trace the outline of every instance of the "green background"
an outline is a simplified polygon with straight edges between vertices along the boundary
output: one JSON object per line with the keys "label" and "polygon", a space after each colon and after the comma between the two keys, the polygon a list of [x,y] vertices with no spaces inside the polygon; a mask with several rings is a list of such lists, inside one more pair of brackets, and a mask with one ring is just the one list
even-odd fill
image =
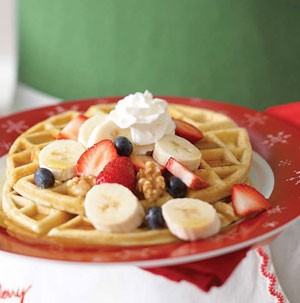
{"label": "green background", "polygon": [[252,108],[263,109],[267,106],[300,100],[300,0],[252,0],[192,0],[186,1],[158,0],[146,1],[130,0],[126,1],[118,0],[28,0],[19,2],[20,52],[20,77],[21,81],[45,92],[64,99],[75,99],[99,96],[123,95],[147,89],[156,95],[170,95],[199,97],[244,105]]}

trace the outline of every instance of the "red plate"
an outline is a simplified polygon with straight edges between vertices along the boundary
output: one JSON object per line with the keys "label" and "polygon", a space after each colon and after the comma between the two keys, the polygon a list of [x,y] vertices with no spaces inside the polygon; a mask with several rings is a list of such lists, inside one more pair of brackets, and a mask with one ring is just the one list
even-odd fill
{"label": "red plate", "polygon": [[[107,264],[133,264],[143,266],[156,266],[183,263],[199,260],[223,254],[249,246],[259,245],[277,235],[300,214],[300,131],[266,114],[242,107],[218,102],[196,99],[172,97],[162,97],[170,103],[189,105],[214,110],[227,115],[236,121],[239,125],[248,128],[254,150],[266,161],[271,169],[267,168],[271,173],[270,178],[274,176],[274,190],[270,189],[272,209],[257,216],[234,225],[223,232],[206,240],[194,242],[184,242],[166,245],[131,247],[107,247],[92,249],[42,245],[34,245],[22,242],[8,235],[4,229],[0,229],[0,249],[7,252],[46,259]],[[113,97],[63,103],[59,105],[40,108],[33,110],[22,112],[0,119],[1,138],[0,143],[0,157],[4,156],[17,136],[29,127],[53,115],[70,109],[84,111],[90,106],[99,103],[108,103],[117,102],[121,98]],[[265,171],[255,171],[256,175],[261,175]],[[270,184],[269,176],[263,182]]]}

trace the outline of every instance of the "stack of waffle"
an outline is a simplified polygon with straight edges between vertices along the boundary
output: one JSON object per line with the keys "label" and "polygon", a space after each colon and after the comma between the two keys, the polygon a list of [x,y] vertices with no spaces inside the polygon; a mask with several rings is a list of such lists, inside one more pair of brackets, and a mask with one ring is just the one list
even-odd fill
{"label": "stack of waffle", "polygon": [[[61,129],[71,120],[80,113],[74,112],[65,112],[43,121],[32,127],[18,137],[11,147],[8,155],[6,176],[7,180],[4,186],[0,220],[0,224],[6,227],[10,234],[25,241],[44,243],[61,243],[65,245],[93,246],[108,245],[128,246],[133,245],[149,245],[175,242],[180,240],[170,233],[169,229],[150,230],[147,226],[142,226],[131,232],[125,233],[112,233],[96,230],[85,215],[84,206],[84,197],[73,195],[68,191],[66,181],[56,182],[52,188],[42,189],[35,184],[33,175],[39,167],[38,155],[42,148],[56,139]],[[229,199],[232,186],[237,183],[246,183],[252,159],[252,150],[247,131],[243,128],[238,127],[230,118],[222,114],[201,108],[170,104],[169,109],[170,114],[173,118],[183,120],[193,125],[202,131],[204,138],[195,144],[202,154],[200,167],[194,172],[209,184],[207,188],[199,190],[189,190],[186,196],[200,199],[212,204],[218,212],[223,228],[238,220],[233,210]],[[104,104],[90,107],[85,115],[89,117],[99,113],[107,114],[114,108],[115,104]],[[172,198],[166,191],[165,194],[156,201],[156,205],[160,206]],[[141,200],[142,205],[147,208],[147,201]]]}

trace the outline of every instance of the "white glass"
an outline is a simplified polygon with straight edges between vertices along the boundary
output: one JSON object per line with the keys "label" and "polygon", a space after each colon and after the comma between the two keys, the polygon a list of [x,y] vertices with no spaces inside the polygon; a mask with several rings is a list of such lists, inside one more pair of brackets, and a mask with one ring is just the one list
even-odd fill
{"label": "white glass", "polygon": [[0,116],[6,114],[12,110],[12,105],[14,100],[14,96],[16,87],[17,77],[17,41],[16,4],[16,0],[0,0]]}

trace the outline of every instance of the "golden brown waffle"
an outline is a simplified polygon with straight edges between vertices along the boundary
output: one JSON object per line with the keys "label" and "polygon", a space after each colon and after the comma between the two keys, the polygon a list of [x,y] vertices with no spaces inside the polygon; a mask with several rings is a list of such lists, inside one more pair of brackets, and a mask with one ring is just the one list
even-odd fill
{"label": "golden brown waffle", "polygon": [[180,119],[185,121],[193,125],[198,128],[203,132],[206,132],[212,130],[225,129],[235,127],[237,127],[236,123],[228,117],[220,113],[213,111],[205,109],[201,109],[183,105],[174,105],[169,107],[169,112],[171,116],[175,119]]}
{"label": "golden brown waffle", "polygon": [[193,198],[197,198],[209,202],[213,202],[230,195],[231,189],[232,186],[237,183],[244,183],[247,178],[252,159],[252,150],[246,129],[236,127],[222,130],[211,130],[204,133],[205,135],[204,139],[199,141],[196,145],[201,151],[202,157],[200,167],[195,173],[208,182],[210,186],[205,189],[197,191],[189,191],[188,196]]}
{"label": "golden brown waffle", "polygon": [[34,173],[39,166],[38,159],[38,154],[41,149],[52,141],[56,140],[59,131],[71,120],[79,113],[70,111],[62,114],[57,115],[37,124],[29,129],[18,137],[10,148],[7,160],[7,168],[6,173],[8,182],[12,186],[20,179],[23,177]]}
{"label": "golden brown waffle", "polygon": [[20,237],[25,236],[27,240],[32,241],[39,239],[44,243],[56,241],[68,245],[83,245],[87,246],[108,245],[116,245],[125,246],[134,245],[170,243],[179,240],[169,232],[168,229],[150,231],[146,229],[140,228],[135,231],[128,233],[112,233],[97,231],[85,216],[79,215],[73,215],[63,211],[57,210],[52,207],[43,206],[35,202],[16,193],[7,183],[4,188],[2,206],[7,219],[5,223],[7,224],[8,231],[14,235]]}
{"label": "golden brown waffle", "polygon": [[84,207],[83,205],[84,201],[84,197],[73,196],[69,193],[66,182],[56,182],[52,188],[48,189],[42,189],[37,186],[34,181],[33,175],[29,175],[20,179],[14,186],[14,190],[23,196],[28,198],[33,197],[33,201],[40,205],[48,207],[52,207],[56,209],[68,212],[74,214],[84,214]]}
{"label": "golden brown waffle", "polygon": [[[5,223],[5,216],[3,212],[2,205],[0,207],[0,227],[4,227],[5,228],[7,227]],[[2,204],[1,201],[1,197],[0,200],[0,204]]]}
{"label": "golden brown waffle", "polygon": [[71,215],[66,212],[60,211],[55,209],[51,207],[46,207],[36,203],[29,199],[25,198],[17,193],[7,184],[6,184],[3,191],[3,199],[2,204],[3,210],[8,219],[15,224],[19,225],[32,232],[38,234],[45,234],[51,229],[58,224],[63,223],[70,219]]}
{"label": "golden brown waffle", "polygon": [[[30,242],[49,243],[58,243],[73,246],[86,246],[113,245],[122,246],[151,245],[164,244],[179,241],[176,237],[172,235],[168,229],[150,230],[142,227],[128,233],[112,233],[96,230],[86,217],[81,215],[75,215],[36,203],[29,199],[23,197],[17,193],[6,183],[4,190],[2,203],[5,216],[5,226],[10,234],[16,237]],[[223,228],[227,226],[238,219],[234,214],[231,204],[217,201],[214,205],[219,215]]]}
{"label": "golden brown waffle", "polygon": [[[129,233],[107,233],[96,230],[84,215],[84,197],[71,196],[65,182],[56,182],[52,189],[41,189],[34,184],[33,174],[38,167],[38,155],[40,150],[50,142],[56,139],[58,132],[72,119],[79,113],[75,112],[67,112],[48,119],[34,126],[21,135],[12,146],[8,155],[7,168],[7,182],[3,195],[3,207],[9,232],[17,237],[41,241],[57,241],[64,244],[93,246],[98,245],[134,245],[170,243],[179,240],[166,229],[158,230],[150,230],[146,228],[141,228]],[[204,133],[204,138],[195,145],[201,150],[202,158],[200,166],[196,173],[208,182],[209,187],[201,190],[188,192],[188,196],[198,198],[211,203],[215,206],[224,227],[237,220],[230,204],[218,201],[230,195],[232,185],[246,180],[251,163],[252,150],[246,130],[237,126],[231,119],[224,115],[207,110],[179,105],[169,105],[170,112],[173,117],[189,122],[199,128]],[[114,108],[114,104],[94,105],[86,112],[86,116],[92,116],[100,112],[108,113]],[[166,193],[155,204],[161,205],[172,197]],[[142,205],[147,209],[150,205],[147,201],[141,200]]]}
{"label": "golden brown waffle", "polygon": [[0,177],[0,227],[2,227],[6,228],[5,219],[5,218],[2,207],[2,195],[4,186],[6,179],[5,177]]}

